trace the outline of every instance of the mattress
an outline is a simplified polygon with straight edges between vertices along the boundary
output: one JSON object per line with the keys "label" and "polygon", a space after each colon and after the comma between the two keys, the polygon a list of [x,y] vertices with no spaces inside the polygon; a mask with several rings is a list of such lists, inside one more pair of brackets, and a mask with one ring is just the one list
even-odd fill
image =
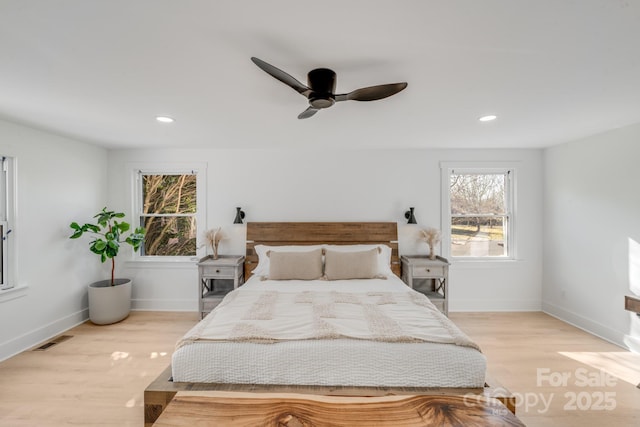
{"label": "mattress", "polygon": [[[409,288],[395,275],[385,280],[377,279],[333,281],[263,281],[253,276],[245,285],[229,294],[221,304],[181,339],[172,357],[173,380],[177,382],[332,386],[390,387],[433,387],[476,388],[485,386],[486,359],[473,343],[448,319],[431,306],[420,307],[429,318],[419,325],[443,325],[434,329],[433,340],[419,330],[400,340],[354,338],[341,331],[334,339],[296,339],[295,335],[285,339],[257,340],[249,339],[229,340],[222,334],[207,331],[209,327],[219,326],[235,316],[241,321],[245,307],[237,303],[244,298],[250,300],[274,292],[284,296],[313,292],[354,295],[362,300],[383,295],[392,302],[413,298],[415,292]],[[448,339],[442,336],[444,330],[451,332],[455,338]],[[346,305],[350,312],[355,310],[355,306]],[[392,303],[384,307],[397,308]],[[283,305],[288,306],[287,300],[283,298]],[[257,320],[257,324],[269,323]]]}

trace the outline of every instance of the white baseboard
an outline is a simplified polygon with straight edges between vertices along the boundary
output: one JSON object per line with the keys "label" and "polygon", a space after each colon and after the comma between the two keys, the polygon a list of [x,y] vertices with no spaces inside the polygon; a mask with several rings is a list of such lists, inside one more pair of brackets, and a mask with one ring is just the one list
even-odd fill
{"label": "white baseboard", "polygon": [[542,308],[540,300],[498,300],[493,299],[489,300],[461,300],[458,299],[449,301],[449,311],[454,312],[502,312],[535,311],[541,311]]}
{"label": "white baseboard", "polygon": [[132,299],[132,310],[139,311],[192,311],[194,312],[198,310],[197,304],[197,300],[193,299],[172,300],[162,299]]}
{"label": "white baseboard", "polygon": [[542,302],[542,311],[554,317],[580,329],[623,348],[627,349],[627,347],[624,343],[624,333],[615,330],[605,325],[592,320],[548,302]]}
{"label": "white baseboard", "polygon": [[84,322],[88,319],[88,309],[85,309],[62,318],[42,327],[0,344],[0,361],[3,361],[40,343],[58,335]]}

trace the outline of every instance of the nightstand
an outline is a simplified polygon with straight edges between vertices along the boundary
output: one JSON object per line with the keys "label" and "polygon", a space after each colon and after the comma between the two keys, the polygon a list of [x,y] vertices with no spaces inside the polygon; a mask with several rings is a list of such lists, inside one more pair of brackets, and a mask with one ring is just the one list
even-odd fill
{"label": "nightstand", "polygon": [[236,256],[222,255],[216,260],[210,255],[203,258],[198,262],[199,284],[199,294],[198,305],[201,318],[205,316],[217,306],[222,300],[226,294],[242,285],[244,281],[243,274],[243,270],[244,256]]}
{"label": "nightstand", "polygon": [[439,256],[432,260],[425,256],[408,256],[404,255],[401,257],[402,269],[402,280],[413,289],[426,295],[437,308],[448,317],[448,273],[449,263],[447,259]]}

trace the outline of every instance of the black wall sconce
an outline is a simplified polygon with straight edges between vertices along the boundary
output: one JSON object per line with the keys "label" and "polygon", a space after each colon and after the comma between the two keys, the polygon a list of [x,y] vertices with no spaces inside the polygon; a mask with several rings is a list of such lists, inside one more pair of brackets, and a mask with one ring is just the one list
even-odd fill
{"label": "black wall sconce", "polygon": [[416,217],[415,219],[414,212],[414,207],[410,207],[408,211],[405,212],[405,218],[409,219],[408,220],[407,224],[417,224]]}
{"label": "black wall sconce", "polygon": [[242,221],[245,217],[245,212],[241,210],[241,207],[236,207],[236,214],[235,218],[233,222],[235,224],[243,224],[243,221]]}

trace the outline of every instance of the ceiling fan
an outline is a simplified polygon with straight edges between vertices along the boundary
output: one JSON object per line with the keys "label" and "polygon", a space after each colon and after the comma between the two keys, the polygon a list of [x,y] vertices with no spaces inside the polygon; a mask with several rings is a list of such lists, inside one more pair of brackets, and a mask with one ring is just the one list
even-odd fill
{"label": "ceiling fan", "polygon": [[324,68],[313,69],[307,75],[308,87],[290,75],[274,66],[263,61],[255,57],[250,58],[258,67],[278,80],[289,86],[307,98],[310,106],[304,111],[298,115],[298,119],[305,119],[312,116],[321,109],[331,107],[336,102],[349,100],[362,101],[372,101],[382,99],[393,95],[401,91],[407,87],[407,82],[387,84],[361,88],[345,94],[335,94],[336,80],[336,73],[330,69]]}

